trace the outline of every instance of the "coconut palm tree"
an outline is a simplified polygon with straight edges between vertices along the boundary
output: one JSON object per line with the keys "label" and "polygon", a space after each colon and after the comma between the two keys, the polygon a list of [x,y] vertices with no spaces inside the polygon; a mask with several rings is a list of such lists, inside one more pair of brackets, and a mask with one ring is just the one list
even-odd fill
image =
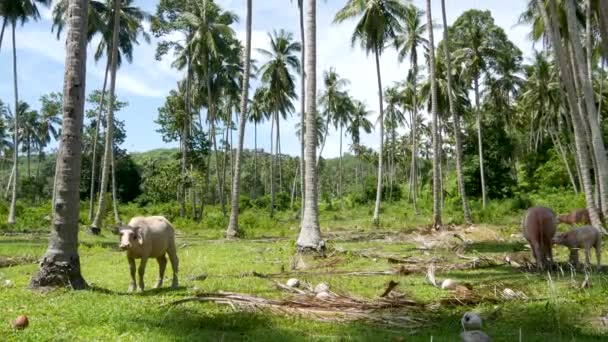
{"label": "coconut palm tree", "polygon": [[296,243],[297,249],[300,253],[312,251],[322,254],[325,248],[325,244],[321,237],[318,213],[318,204],[317,202],[318,196],[316,158],[316,131],[315,127],[317,114],[316,103],[316,0],[307,0],[305,21],[306,25],[306,39],[305,74],[309,80],[306,83],[306,118],[305,141],[306,149],[305,163],[306,167],[304,188],[306,192],[305,196],[305,201],[300,233]]}
{"label": "coconut palm tree", "polygon": [[463,211],[465,222],[470,225],[472,221],[471,215],[467,199],[464,178],[462,148],[462,140],[460,122],[460,117],[461,113],[457,113],[455,100],[452,91],[454,87],[452,76],[451,55],[449,49],[450,42],[445,7],[445,0],[441,0],[442,14],[442,20],[444,28],[443,33],[443,48],[447,82],[447,89],[449,105],[449,115],[452,116],[454,124],[454,129],[457,179],[459,191],[463,207]]}
{"label": "coconut palm tree", "polygon": [[572,124],[574,131],[575,143],[580,169],[586,203],[592,225],[597,229],[603,232],[604,230],[594,200],[591,176],[589,170],[589,164],[590,158],[587,148],[587,142],[585,138],[584,115],[579,109],[575,84],[573,80],[573,71],[570,66],[562,41],[562,37],[556,15],[557,10],[554,1],[549,0],[548,7],[544,0],[536,0],[537,9],[544,24],[543,26],[545,33],[552,45],[552,50],[556,59],[563,86],[565,88],[570,111],[572,114]]}
{"label": "coconut palm tree", "polygon": [[440,160],[438,126],[438,104],[437,81],[435,73],[435,53],[431,6],[431,0],[427,0],[427,17],[429,49],[429,76],[431,84],[432,120],[433,160],[433,213],[432,226],[437,230],[442,229],[441,210],[441,198],[440,167],[441,160]]}
{"label": "coconut palm tree", "polygon": [[[291,100],[298,98],[295,92],[294,72],[299,74],[301,70],[300,62],[296,55],[301,49],[301,44],[293,41],[293,35],[283,30],[269,34],[271,48],[270,51],[263,49],[257,49],[258,52],[268,60],[260,69],[261,80],[267,85],[269,90],[268,99],[268,103],[272,116],[272,127],[276,128],[276,139],[275,154],[279,164],[279,178],[281,178],[280,143],[280,117],[284,118],[295,109]],[[275,214],[274,213],[275,181],[274,170],[274,161],[271,167],[271,215]]]}
{"label": "coconut palm tree", "polygon": [[376,61],[376,70],[378,82],[379,106],[380,141],[378,167],[377,190],[375,207],[372,221],[375,225],[379,224],[380,207],[382,192],[383,158],[384,129],[383,127],[384,115],[382,93],[382,86],[380,70],[380,56],[389,42],[395,38],[397,33],[401,30],[400,20],[404,19],[405,7],[402,1],[396,0],[348,0],[345,6],[335,15],[334,23],[340,23],[353,18],[360,18],[355,27],[355,30],[352,36],[352,42],[353,46],[358,41],[363,49],[369,54],[370,52],[374,54]]}
{"label": "coconut palm tree", "polygon": [[40,144],[38,154],[38,159],[37,178],[39,178],[44,148],[50,143],[51,139],[57,140],[61,131],[57,126],[61,125],[62,121],[59,116],[61,112],[62,108],[63,97],[61,93],[52,93],[47,95],[43,95],[40,100],[42,104],[40,112],[40,119],[38,129],[38,133]]}
{"label": "coconut palm tree", "polygon": [[[105,73],[101,96],[101,103],[98,110],[93,141],[90,194],[89,199],[89,220],[93,220],[93,212],[96,187],[95,189],[97,166],[97,141],[99,133],[99,123],[107,101],[105,100],[108,75],[110,71],[111,62],[110,58],[112,45],[114,20],[114,11],[113,0],[89,0],[87,39],[89,44],[97,34],[102,36],[95,50],[94,58],[97,63],[105,53],[107,57]],[[118,53],[117,68],[121,66],[123,58],[132,64],[134,45],[140,44],[138,40],[141,34],[145,42],[150,43],[150,36],[144,29],[143,25],[145,21],[150,21],[151,16],[140,8],[132,5],[133,0],[121,0],[122,4],[120,12]],[[58,0],[53,9],[53,25],[51,30],[56,32],[57,39],[60,39],[68,17],[68,0]],[[116,203],[113,203],[115,212],[117,212]],[[114,194],[115,187],[111,186]]]}
{"label": "coconut palm tree", "polygon": [[104,156],[103,161],[99,203],[97,209],[90,231],[95,234],[99,234],[103,218],[105,207],[105,201],[106,197],[104,195],[108,185],[110,167],[113,159],[113,143],[115,90],[117,69],[118,51],[121,6],[122,0],[114,0],[114,8],[113,35],[111,53],[109,58],[111,62],[110,69],[111,76],[110,83],[110,100],[106,122],[106,136]]}
{"label": "coconut palm tree", "polygon": [[227,238],[235,237],[238,233],[238,221],[240,185],[241,161],[241,155],[243,147],[246,121],[249,84],[250,65],[251,45],[252,15],[252,0],[247,0],[246,32],[245,45],[245,52],[243,56],[243,70],[244,74],[242,80],[240,104],[239,131],[239,139],[235,157],[231,203],[232,209],[229,224],[227,231]]}
{"label": "coconut palm tree", "polygon": [[65,75],[64,82],[64,96],[62,135],[57,161],[55,198],[56,204],[53,208],[52,228],[47,251],[42,258],[40,270],[30,281],[30,287],[69,286],[76,290],[85,289],[87,285],[81,274],[80,267],[80,261],[78,253],[79,209],[80,205],[79,194],[81,159],[81,134],[84,116],[84,108],[86,81],[86,29],[88,0],[73,0],[69,2],[71,17],[67,34]]}
{"label": "coconut palm tree", "polygon": [[384,120],[384,127],[389,136],[386,142],[390,141],[390,147],[388,150],[388,162],[389,184],[389,200],[392,201],[392,190],[395,171],[395,152],[397,137],[397,129],[405,124],[405,117],[400,108],[401,104],[403,103],[402,94],[399,90],[396,85],[391,87],[385,88],[384,97],[386,104]]}
{"label": "coconut palm tree", "polygon": [[[14,109],[17,113],[19,106],[17,66],[16,41],[15,34],[17,23],[23,24],[31,19],[36,21],[41,17],[38,9],[38,5],[50,6],[51,0],[19,0],[3,2],[1,11],[5,20],[3,27],[6,25],[6,20],[10,21],[12,32],[13,58],[13,80],[15,100],[14,103]],[[18,177],[18,137],[17,132],[19,132],[19,115],[14,115],[14,150],[13,162],[15,171],[13,179],[11,203],[9,209],[8,222],[9,226],[15,224],[16,217],[16,209]]]}
{"label": "coconut palm tree", "polygon": [[351,99],[353,105],[352,118],[349,125],[346,129],[351,138],[352,143],[351,148],[357,158],[357,180],[361,174],[361,130],[368,134],[371,133],[373,126],[371,122],[368,118],[372,113],[362,101]]}
{"label": "coconut palm tree", "polygon": [[270,115],[268,110],[265,107],[266,103],[265,96],[267,96],[268,89],[263,87],[258,87],[255,92],[249,108],[249,119],[254,125],[254,158],[253,162],[254,174],[254,184],[252,188],[252,192],[251,197],[256,198],[258,194],[257,190],[258,178],[257,157],[258,153],[257,142],[257,126],[262,123],[269,118]]}
{"label": "coconut palm tree", "polygon": [[339,122],[348,116],[348,107],[349,99],[344,87],[350,84],[349,80],[341,77],[332,66],[329,70],[323,73],[323,81],[325,89],[320,97],[319,102],[324,109],[323,114],[325,116],[324,120],[325,124],[323,142],[321,146],[317,162],[317,166],[321,158],[329,130],[329,124],[333,122],[337,128]]}
{"label": "coconut palm tree", "polygon": [[[303,68],[305,61],[305,37],[303,0],[297,0],[297,2],[299,13],[300,34],[301,46],[302,44],[301,50],[300,63]],[[305,200],[305,192],[303,188],[305,181],[305,142],[304,135],[300,135],[300,142],[301,153],[300,160],[300,175],[302,188],[301,195],[302,197],[301,212],[303,212]],[[304,101],[305,97],[305,82],[306,76],[304,71],[302,71],[300,79],[300,127],[305,127],[305,105]]]}
{"label": "coconut palm tree", "polygon": [[27,168],[27,175],[29,179],[31,176],[31,153],[32,149],[39,144],[39,128],[38,130],[40,116],[37,110],[31,110],[28,104],[24,102],[20,102],[18,114],[21,125],[19,133],[21,142],[23,143],[22,152],[26,152]]}
{"label": "coconut palm tree", "polygon": [[411,128],[411,144],[412,154],[410,176],[410,190],[412,194],[412,201],[415,211],[417,211],[417,176],[418,172],[417,157],[417,125],[418,109],[419,105],[417,99],[418,89],[417,84],[419,72],[418,57],[419,48],[426,49],[428,42],[424,36],[428,27],[424,21],[424,11],[412,5],[406,7],[404,15],[403,23],[394,40],[394,44],[398,51],[399,63],[409,57],[410,70],[406,78],[410,88],[412,96],[408,97],[411,101],[411,115],[410,122],[412,123]]}

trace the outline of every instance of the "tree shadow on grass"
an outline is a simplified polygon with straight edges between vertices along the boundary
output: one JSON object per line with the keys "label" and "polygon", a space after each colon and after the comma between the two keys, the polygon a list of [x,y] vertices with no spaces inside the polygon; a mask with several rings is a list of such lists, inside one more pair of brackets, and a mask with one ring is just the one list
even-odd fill
{"label": "tree shadow on grass", "polygon": [[469,245],[467,245],[467,249],[471,251],[475,250],[480,253],[504,253],[517,252],[526,250],[525,245],[520,242],[502,242],[490,240],[475,242]]}
{"label": "tree shadow on grass", "polygon": [[153,288],[146,288],[143,292],[135,291],[131,292],[127,291],[117,291],[109,289],[94,285],[89,285],[87,290],[94,292],[99,293],[110,295],[129,296],[141,296],[145,297],[150,296],[165,294],[178,293],[185,293],[188,288],[185,286],[179,286],[175,289],[167,286],[155,289]]}

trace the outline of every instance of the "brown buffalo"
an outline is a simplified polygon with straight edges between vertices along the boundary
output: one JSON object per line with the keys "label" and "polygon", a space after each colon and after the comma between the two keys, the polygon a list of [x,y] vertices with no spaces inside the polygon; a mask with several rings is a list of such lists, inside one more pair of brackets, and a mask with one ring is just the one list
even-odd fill
{"label": "brown buffalo", "polygon": [[578,253],[579,249],[585,249],[585,258],[586,266],[590,266],[590,251],[593,246],[595,249],[598,267],[598,269],[601,265],[601,251],[602,237],[600,232],[592,226],[583,226],[558,235],[553,240],[555,244],[562,245],[568,247],[570,251],[570,261],[575,267],[578,263]]}
{"label": "brown buffalo", "polygon": [[586,208],[580,208],[574,210],[568,214],[558,216],[558,222],[567,224],[571,225],[578,224],[582,224],[586,225],[590,224],[590,218],[588,212]]}
{"label": "brown buffalo", "polygon": [[547,266],[547,262],[553,263],[552,249],[553,237],[556,231],[557,219],[555,214],[551,209],[541,206],[537,206],[528,209],[523,219],[522,225],[523,235],[530,244],[538,269],[543,270]]}

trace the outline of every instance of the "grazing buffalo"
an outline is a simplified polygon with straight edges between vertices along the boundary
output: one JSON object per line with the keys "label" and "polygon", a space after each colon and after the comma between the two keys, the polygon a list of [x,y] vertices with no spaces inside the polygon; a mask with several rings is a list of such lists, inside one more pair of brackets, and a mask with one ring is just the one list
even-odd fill
{"label": "grazing buffalo", "polygon": [[558,222],[567,224],[571,225],[578,224],[583,224],[587,225],[590,224],[590,219],[588,211],[585,207],[573,210],[570,214],[562,215],[558,216]]}
{"label": "grazing buffalo", "polygon": [[583,226],[558,235],[553,239],[554,243],[560,245],[568,247],[570,251],[570,261],[575,267],[578,263],[578,250],[584,248],[585,252],[585,262],[588,267],[590,264],[590,250],[593,246],[595,249],[598,267],[599,270],[601,263],[601,252],[602,236],[598,230],[591,226]]}
{"label": "grazing buffalo", "polygon": [[557,219],[555,214],[551,209],[541,206],[537,206],[528,209],[523,219],[522,225],[523,231],[523,235],[530,245],[539,270],[544,270],[549,260],[552,265],[553,261],[552,251],[553,237],[556,231]]}

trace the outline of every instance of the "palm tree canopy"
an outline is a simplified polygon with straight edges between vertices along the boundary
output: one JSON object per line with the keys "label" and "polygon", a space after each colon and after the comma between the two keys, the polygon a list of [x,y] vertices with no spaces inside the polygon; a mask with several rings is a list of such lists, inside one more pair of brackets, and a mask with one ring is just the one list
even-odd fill
{"label": "palm tree canopy", "polygon": [[403,25],[400,27],[394,40],[394,44],[398,52],[398,58],[401,63],[409,55],[410,66],[413,68],[417,68],[417,52],[420,47],[427,49],[428,41],[425,37],[427,25],[424,21],[425,12],[415,6],[411,5],[406,7],[403,20]]}
{"label": "palm tree canopy", "polygon": [[40,17],[40,13],[37,5],[42,5],[48,7],[51,5],[52,0],[9,0],[0,2],[0,15],[6,18],[15,25],[19,21],[22,25],[30,19],[37,21]]}
{"label": "palm tree canopy", "polygon": [[[121,8],[120,25],[118,46],[119,50],[117,61],[117,67],[121,66],[123,55],[130,64],[133,60],[133,52],[134,46],[139,44],[138,38],[141,35],[146,43],[150,43],[150,36],[144,29],[143,23],[151,21],[152,16],[138,7],[132,5],[134,0],[122,0]],[[94,57],[97,62],[103,55],[110,56],[113,36],[112,33],[115,18],[114,11],[113,0],[90,0],[89,5],[87,39],[89,43],[99,33],[102,37],[96,48]],[[58,40],[66,24],[67,16],[68,0],[60,0],[54,6],[52,15],[53,19],[52,31],[57,30],[56,36]]]}
{"label": "palm tree canopy", "polygon": [[284,117],[295,109],[291,100],[297,98],[295,91],[295,82],[292,72],[301,73],[301,66],[297,53],[301,51],[301,43],[293,41],[293,35],[283,30],[278,31],[274,31],[272,35],[269,34],[271,48],[270,51],[263,49],[256,49],[260,54],[267,58],[267,62],[260,68],[261,79],[263,83],[267,84],[270,93],[267,99],[271,110],[279,113]]}
{"label": "palm tree canopy", "polygon": [[358,100],[352,100],[353,104],[352,120],[350,121],[350,125],[347,126],[347,133],[351,136],[354,148],[357,148],[360,144],[360,134],[362,129],[366,133],[371,133],[373,126],[371,122],[368,118],[372,113],[372,112],[368,110],[366,104]]}
{"label": "palm tree canopy", "polygon": [[401,24],[406,12],[406,7],[401,0],[348,0],[345,6],[337,12],[334,19],[334,23],[341,23],[347,20],[355,18],[360,18],[355,27],[351,40],[353,47],[358,41],[367,54],[377,51],[379,54],[387,44],[394,39],[398,32],[402,31]]}

